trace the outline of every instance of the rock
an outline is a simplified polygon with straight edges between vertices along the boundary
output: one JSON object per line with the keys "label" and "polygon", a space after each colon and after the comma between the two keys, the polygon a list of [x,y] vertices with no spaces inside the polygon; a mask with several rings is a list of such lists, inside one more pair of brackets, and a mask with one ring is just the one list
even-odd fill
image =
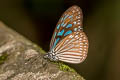
{"label": "rock", "polygon": [[60,62],[50,62],[50,61],[43,58],[43,56],[45,52],[44,50],[35,44],[25,38],[13,30],[10,29],[4,25],[1,21],[0,24],[0,80],[84,80],[84,78],[79,75],[75,70]]}

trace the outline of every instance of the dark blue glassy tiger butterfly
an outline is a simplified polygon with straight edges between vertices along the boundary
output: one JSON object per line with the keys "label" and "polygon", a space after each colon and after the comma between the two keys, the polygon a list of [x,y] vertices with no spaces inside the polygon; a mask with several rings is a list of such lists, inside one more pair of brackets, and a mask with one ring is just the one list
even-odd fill
{"label": "dark blue glassy tiger butterfly", "polygon": [[88,51],[88,41],[87,37],[83,31],[83,23],[82,25],[83,17],[82,10],[77,6],[75,5],[71,7],[67,10],[66,10],[59,20],[52,37],[50,45],[50,49],[48,53],[44,56],[44,58],[48,58],[52,61],[61,61],[69,63],[75,63],[75,64],[83,62],[86,58]]}

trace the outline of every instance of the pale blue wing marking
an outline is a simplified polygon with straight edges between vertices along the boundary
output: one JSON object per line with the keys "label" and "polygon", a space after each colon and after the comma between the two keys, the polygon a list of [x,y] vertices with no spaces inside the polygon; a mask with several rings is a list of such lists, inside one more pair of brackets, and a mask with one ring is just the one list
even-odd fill
{"label": "pale blue wing marking", "polygon": [[72,32],[73,31],[69,30],[63,35],[65,36],[71,34]]}
{"label": "pale blue wing marking", "polygon": [[71,19],[72,22],[73,16],[72,14],[71,16],[68,17]]}
{"label": "pale blue wing marking", "polygon": [[67,23],[64,24],[64,22],[62,22],[61,26],[65,27]]}
{"label": "pale blue wing marking", "polygon": [[73,16],[72,14],[71,16],[68,17],[71,19],[72,22]]}
{"label": "pale blue wing marking", "polygon": [[65,27],[68,28],[72,27],[72,24],[69,24]]}
{"label": "pale blue wing marking", "polygon": [[63,20],[64,20],[70,15],[66,15]]}
{"label": "pale blue wing marking", "polygon": [[64,22],[62,22],[61,25],[62,27],[64,24]]}
{"label": "pale blue wing marking", "polygon": [[59,29],[60,25],[59,23],[57,26],[57,29]]}
{"label": "pale blue wing marking", "polygon": [[64,32],[64,28],[61,32],[58,32],[57,36],[62,36]]}
{"label": "pale blue wing marking", "polygon": [[52,50],[54,48],[60,39],[61,38],[57,38],[54,44]]}
{"label": "pale blue wing marking", "polygon": [[61,26],[65,27],[67,24],[66,22],[64,25],[64,23],[63,19],[64,21],[67,17],[71,18],[71,21],[73,16],[74,15],[68,16],[70,15],[67,15],[63,18],[62,16],[61,21],[63,21],[61,24]]}
{"label": "pale blue wing marking", "polygon": [[74,16],[72,15],[70,16],[68,17],[71,18]]}
{"label": "pale blue wing marking", "polygon": [[[73,16],[71,14],[71,16],[67,15],[64,17],[64,20],[69,16],[70,19],[71,17],[71,21]],[[63,21],[61,25],[61,26],[65,27],[67,24],[66,22],[65,25]],[[71,27],[72,24],[71,24],[69,25],[67,26],[70,27]]]}
{"label": "pale blue wing marking", "polygon": [[67,23],[66,23],[62,25],[64,26],[62,27],[65,27]]}

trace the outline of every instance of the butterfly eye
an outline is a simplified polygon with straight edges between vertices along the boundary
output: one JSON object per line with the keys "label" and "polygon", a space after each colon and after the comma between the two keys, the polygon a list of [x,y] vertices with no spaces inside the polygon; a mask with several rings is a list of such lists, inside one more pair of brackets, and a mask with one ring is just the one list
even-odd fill
{"label": "butterfly eye", "polygon": [[52,37],[50,45],[50,52],[48,52],[47,56],[50,60],[55,61],[61,61],[71,63],[80,63],[84,61],[87,55],[88,49],[88,41],[87,37],[83,31],[82,22],[83,17],[82,10],[81,11],[80,7],[76,6],[73,6],[69,8],[69,9],[65,11],[58,22]]}

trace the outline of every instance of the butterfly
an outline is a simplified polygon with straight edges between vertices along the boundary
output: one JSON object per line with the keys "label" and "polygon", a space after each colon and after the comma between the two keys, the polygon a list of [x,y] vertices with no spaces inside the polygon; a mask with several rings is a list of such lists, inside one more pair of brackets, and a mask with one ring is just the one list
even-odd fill
{"label": "butterfly", "polygon": [[88,51],[88,44],[89,46],[88,40],[86,35],[83,31],[83,23],[82,25],[83,19],[83,14],[81,8],[76,5],[75,5],[71,7],[65,11],[59,20],[53,34],[50,44],[50,49],[48,53],[46,54],[45,54],[44,58],[47,58],[51,60],[52,61],[60,61],[70,63],[77,64],[82,62],[86,59]]}

